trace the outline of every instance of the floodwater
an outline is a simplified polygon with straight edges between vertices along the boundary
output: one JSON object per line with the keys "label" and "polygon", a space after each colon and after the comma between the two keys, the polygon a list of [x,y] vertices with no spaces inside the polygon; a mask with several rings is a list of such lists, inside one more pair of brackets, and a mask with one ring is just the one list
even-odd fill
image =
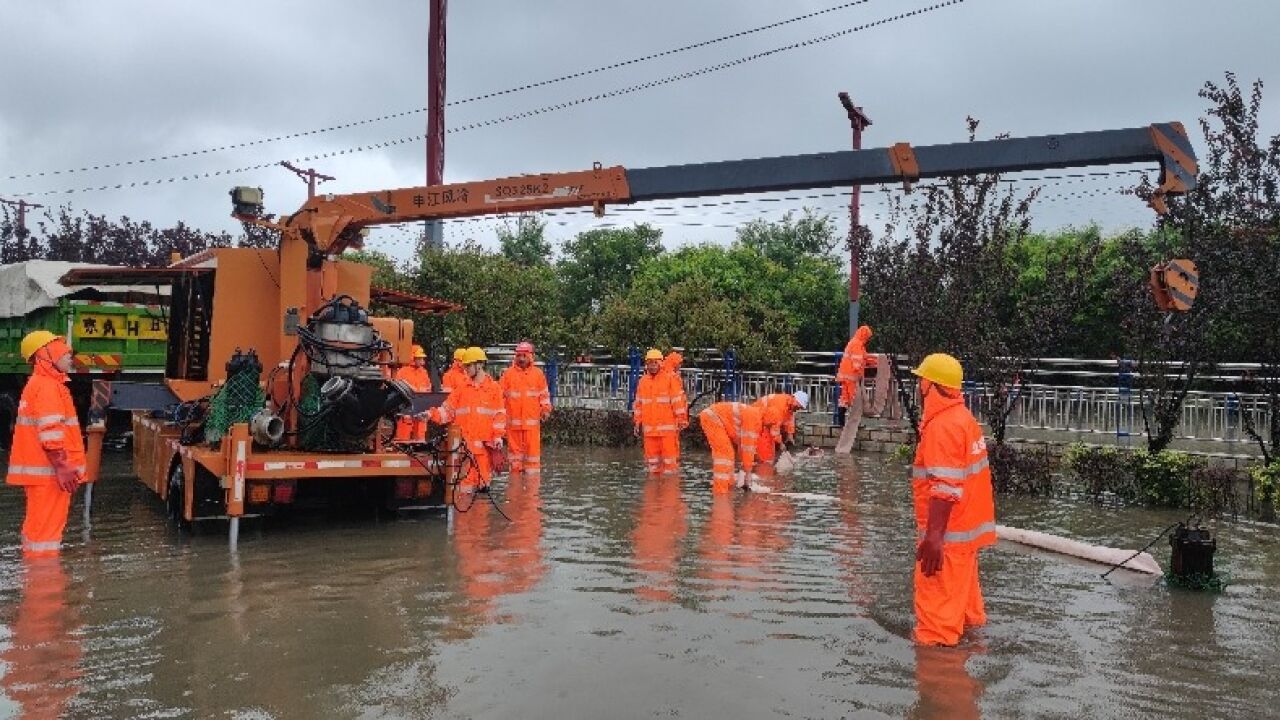
{"label": "floodwater", "polygon": [[[463,515],[425,514],[390,520],[360,513],[246,525],[236,554],[228,552],[223,524],[190,535],[166,528],[162,506],[129,477],[126,456],[112,455],[96,496],[92,529],[84,527],[77,500],[61,561],[25,564],[16,551],[21,494],[9,487],[0,496],[0,714],[32,717],[445,718],[667,718],[1275,717],[1279,711],[1280,544],[1276,528],[1246,522],[1218,522],[1218,566],[1232,581],[1222,595],[1182,592],[1122,570],[1103,581],[1099,566],[1004,545],[984,551],[982,571],[990,624],[955,649],[918,649],[910,642],[912,530],[905,470],[882,456],[812,461],[780,485],[836,500],[762,495],[710,496],[706,455],[688,451],[683,479],[646,479],[637,451],[552,449],[541,485],[497,483],[498,508],[483,500]],[[1136,549],[1180,516],[1174,513],[1103,509],[1082,502],[1002,498],[1001,522]],[[1167,564],[1168,544],[1161,541],[1154,554]]]}

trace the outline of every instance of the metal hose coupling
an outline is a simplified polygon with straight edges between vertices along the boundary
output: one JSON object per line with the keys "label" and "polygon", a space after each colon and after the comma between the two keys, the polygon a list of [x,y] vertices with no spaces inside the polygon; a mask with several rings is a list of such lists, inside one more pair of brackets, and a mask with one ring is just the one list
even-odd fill
{"label": "metal hose coupling", "polygon": [[283,419],[268,407],[263,407],[250,419],[249,426],[252,439],[256,444],[266,447],[273,447],[279,444],[283,437],[285,428]]}

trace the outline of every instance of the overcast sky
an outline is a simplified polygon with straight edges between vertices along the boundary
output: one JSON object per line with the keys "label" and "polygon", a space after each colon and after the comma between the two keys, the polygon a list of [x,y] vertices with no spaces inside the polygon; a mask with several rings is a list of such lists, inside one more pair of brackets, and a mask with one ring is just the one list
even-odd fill
{"label": "overcast sky", "polygon": [[[1130,127],[1180,119],[1201,149],[1199,87],[1233,69],[1243,82],[1273,82],[1264,105],[1264,133],[1280,133],[1280,55],[1275,49],[1280,3],[1273,0],[970,0],[680,81],[481,128],[470,125],[686,73],[934,5],[930,0],[868,0],[814,17],[650,61],[447,108],[446,182],[589,168],[593,162],[638,167],[838,150],[850,146],[848,122],[835,93],[847,89],[875,123],[864,135],[866,148],[906,141],[916,145],[963,141],[966,114],[982,119],[982,133],[1025,135]],[[0,57],[5,92],[0,103],[0,196],[170,225],[179,220],[203,229],[239,231],[228,215],[230,185],[261,185],[271,212],[292,212],[305,198],[305,186],[282,168],[234,169],[329,154],[306,164],[338,178],[322,190],[348,192],[418,185],[425,181],[425,142],[415,140],[357,152],[342,151],[424,134],[426,100],[428,0],[300,0],[188,2],[169,0],[3,0]],[[448,8],[448,99],[455,102],[683,46],[844,5],[848,0],[542,0],[453,1]],[[737,223],[807,206],[835,215],[842,232],[847,229],[847,198],[785,193],[795,201],[734,203],[663,214],[612,212],[600,221],[583,212],[552,216],[549,231],[556,243],[592,226],[649,218],[663,228],[667,245],[728,240]],[[1152,215],[1138,200],[1115,193],[1137,176],[1045,185],[1035,222],[1044,229],[1098,222],[1109,230],[1148,225]],[[383,227],[373,233],[369,247],[404,257],[412,246],[410,231]],[[472,237],[493,245],[495,220],[450,222],[445,240]],[[863,219],[875,229],[884,194],[866,194]],[[258,141],[393,115],[398,117],[270,142]],[[176,182],[122,189],[85,189],[172,178]],[[136,161],[241,144],[238,148],[161,160]]]}

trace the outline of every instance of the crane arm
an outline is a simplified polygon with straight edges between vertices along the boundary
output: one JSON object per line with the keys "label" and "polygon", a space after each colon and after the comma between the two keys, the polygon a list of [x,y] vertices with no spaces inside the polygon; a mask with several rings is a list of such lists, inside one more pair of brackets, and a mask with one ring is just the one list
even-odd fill
{"label": "crane arm", "polygon": [[635,169],[595,166],[592,170],[558,173],[310,198],[300,210],[276,225],[286,232],[299,232],[316,251],[334,254],[359,242],[359,230],[371,226],[445,218],[536,211],[572,207],[594,207],[599,214],[607,204],[665,199],[901,182],[909,185],[919,179],[1157,161],[1162,171],[1158,187],[1149,204],[1158,212],[1166,212],[1165,197],[1194,189],[1198,170],[1194,151],[1181,123],[1173,122],[1134,128],[912,147],[907,142],[884,148]]}

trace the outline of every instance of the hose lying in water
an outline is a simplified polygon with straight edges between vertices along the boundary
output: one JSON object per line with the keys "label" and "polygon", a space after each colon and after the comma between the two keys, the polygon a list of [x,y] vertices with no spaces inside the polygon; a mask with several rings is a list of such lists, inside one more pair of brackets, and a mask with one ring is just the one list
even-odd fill
{"label": "hose lying in water", "polygon": [[1159,536],[1144,548],[1132,554],[1126,550],[1090,544],[1050,534],[998,525],[996,529],[997,537],[1004,540],[1112,566],[1108,573],[1121,567],[1137,572],[1156,575],[1163,574],[1158,562],[1145,551],[1159,540]]}
{"label": "hose lying in water", "polygon": [[[447,465],[444,458],[450,452],[443,447],[446,436],[440,436],[427,443],[426,451],[437,461],[437,467],[443,467]],[[445,482],[453,487],[451,506],[457,511],[463,513],[469,511],[476,501],[474,494],[470,503],[463,507],[458,504],[457,499],[459,495],[458,488],[466,472],[458,472],[453,480],[445,478]],[[393,444],[398,450],[423,467],[430,474],[432,470],[431,466],[411,447],[407,445]],[[466,468],[468,463],[473,465],[477,462],[466,443],[462,443],[451,452],[460,452],[459,463],[459,468]],[[510,523],[512,521],[502,510],[495,499],[493,493],[486,488],[484,494],[499,514]]]}

